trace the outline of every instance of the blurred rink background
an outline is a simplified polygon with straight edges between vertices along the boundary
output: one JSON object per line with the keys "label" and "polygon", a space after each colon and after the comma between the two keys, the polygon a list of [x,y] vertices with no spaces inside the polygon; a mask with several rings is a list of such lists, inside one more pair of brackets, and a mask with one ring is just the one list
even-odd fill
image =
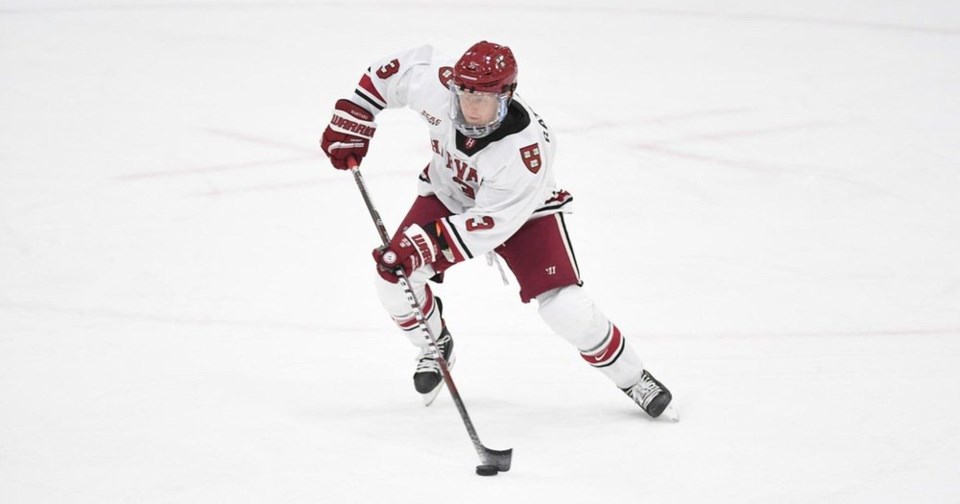
{"label": "blurred rink background", "polygon": [[[0,0],[0,503],[334,502],[544,502],[797,503],[960,502],[960,377],[960,4],[950,1],[883,2],[635,1],[394,2],[187,0]],[[373,290],[370,251],[379,240],[350,175],[331,169],[316,144],[336,99],[347,96],[373,59],[426,42],[455,57],[481,38],[510,45],[519,59],[519,90],[559,138],[559,183],[575,195],[576,212],[567,219],[586,288],[674,395],[682,420],[677,425],[650,420],[541,321],[481,258],[454,268],[438,289],[457,348],[456,382],[486,446],[515,449],[513,469],[493,479],[475,476],[476,457],[449,395],[424,409],[410,382],[416,352],[384,314]],[[426,131],[414,111],[387,111],[363,167],[373,199],[392,230],[415,197],[416,176],[429,158]]]}

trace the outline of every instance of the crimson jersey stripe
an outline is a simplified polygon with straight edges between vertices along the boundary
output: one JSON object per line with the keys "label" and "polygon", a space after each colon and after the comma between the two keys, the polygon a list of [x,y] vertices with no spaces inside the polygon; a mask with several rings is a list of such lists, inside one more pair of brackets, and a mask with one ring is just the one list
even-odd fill
{"label": "crimson jersey stripe", "polygon": [[386,101],[376,88],[368,74],[364,74],[361,79],[356,90],[361,91],[367,95],[366,97],[375,100],[381,108],[386,106]]}
{"label": "crimson jersey stripe", "polygon": [[465,258],[473,258],[473,256],[463,242],[459,233],[447,216],[441,220],[447,233],[447,236],[453,236],[456,240],[447,240],[448,244],[455,257],[455,262],[459,262],[465,260]]}
{"label": "crimson jersey stripe", "polygon": [[368,103],[378,111],[382,111],[385,107],[379,104],[372,99],[366,95],[359,89],[355,89],[355,94]]}
{"label": "crimson jersey stripe", "polygon": [[573,201],[573,197],[570,197],[561,202],[542,206],[538,208],[534,211],[534,214],[555,210],[559,210],[569,204]]}

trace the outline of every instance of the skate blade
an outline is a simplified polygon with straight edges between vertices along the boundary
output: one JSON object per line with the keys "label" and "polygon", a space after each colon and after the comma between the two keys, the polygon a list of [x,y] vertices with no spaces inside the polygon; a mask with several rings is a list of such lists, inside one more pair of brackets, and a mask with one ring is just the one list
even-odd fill
{"label": "skate blade", "polygon": [[434,401],[444,387],[444,381],[441,381],[433,390],[425,394],[422,394],[423,404],[426,407],[430,406]]}
{"label": "skate blade", "polygon": [[679,422],[680,418],[678,409],[671,403],[667,407],[656,419],[675,423]]}
{"label": "skate blade", "polygon": [[[431,391],[425,394],[422,394],[423,405],[427,407],[431,405],[444,387],[446,381],[441,380],[437,387],[436,387]],[[448,370],[452,368],[456,360],[456,355],[451,353],[451,358],[447,364]]]}

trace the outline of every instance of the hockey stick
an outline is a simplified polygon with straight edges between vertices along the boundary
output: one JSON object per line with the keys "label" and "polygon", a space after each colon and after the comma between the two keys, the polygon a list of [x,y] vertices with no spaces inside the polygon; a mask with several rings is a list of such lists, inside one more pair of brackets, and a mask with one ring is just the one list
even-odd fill
{"label": "hockey stick", "polygon": [[[421,304],[414,294],[407,277],[401,268],[395,271],[399,279],[399,283],[405,293],[416,318],[418,325],[425,337],[437,352],[437,360],[445,383],[456,406],[481,461],[481,466],[494,466],[499,471],[508,471],[511,465],[512,449],[502,450],[493,450],[484,446],[481,442],[453,380],[446,361],[438,345],[436,337],[430,329],[423,314]],[[351,157],[346,161],[380,236],[383,246],[387,246],[390,240],[379,213],[374,206],[368,192],[357,162]],[[478,474],[481,472],[478,466]]]}

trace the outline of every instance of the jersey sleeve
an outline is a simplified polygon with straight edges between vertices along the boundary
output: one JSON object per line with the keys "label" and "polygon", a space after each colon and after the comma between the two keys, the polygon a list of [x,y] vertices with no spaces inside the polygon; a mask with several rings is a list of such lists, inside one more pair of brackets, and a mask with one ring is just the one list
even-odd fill
{"label": "jersey sleeve", "polygon": [[476,205],[463,213],[446,217],[439,222],[453,261],[457,262],[490,252],[504,243],[524,225],[549,196],[550,186],[545,170],[534,170],[528,167],[529,157],[524,161],[523,153],[539,152],[535,144],[522,149],[516,149],[505,161],[501,168],[482,180],[475,199]]}
{"label": "jersey sleeve", "polygon": [[374,62],[365,72],[358,83],[350,100],[376,115],[381,111],[387,108],[403,107],[409,105],[411,88],[417,76],[427,69],[431,63],[434,56],[434,51],[432,46],[427,45],[391,55]]}

